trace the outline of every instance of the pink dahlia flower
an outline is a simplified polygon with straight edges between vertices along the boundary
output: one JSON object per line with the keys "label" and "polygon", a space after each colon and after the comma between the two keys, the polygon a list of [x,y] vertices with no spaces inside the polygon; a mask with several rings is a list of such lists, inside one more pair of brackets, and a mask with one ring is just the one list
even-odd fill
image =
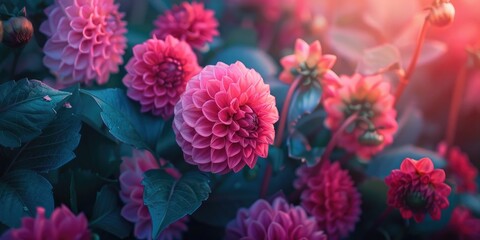
{"label": "pink dahlia flower", "polygon": [[290,85],[298,75],[302,76],[305,81],[319,81],[324,86],[334,87],[338,86],[338,77],[331,69],[336,61],[336,56],[327,54],[323,55],[321,45],[319,41],[315,41],[309,45],[308,43],[301,39],[297,39],[295,45],[294,54],[283,57],[280,61],[283,69],[279,77],[280,80]]}
{"label": "pink dahlia flower", "polygon": [[276,198],[272,204],[262,199],[258,200],[248,209],[243,208],[238,211],[236,218],[227,224],[225,240],[235,240],[239,239],[252,240],[296,240],[300,239],[319,240],[326,240],[327,238],[323,231],[319,230],[313,218],[308,217],[304,209],[298,206],[289,205],[283,198]]}
{"label": "pink dahlia flower", "polygon": [[399,169],[392,170],[391,174],[384,179],[389,188],[387,198],[387,204],[392,207],[399,209],[401,214],[404,219],[414,218],[416,222],[422,222],[427,212],[430,213],[433,220],[439,220],[441,216],[441,210],[449,206],[448,196],[452,190],[445,182],[445,172],[441,169],[434,169],[432,161],[428,158],[424,158],[417,160],[406,158],[402,163]]}
{"label": "pink dahlia flower", "polygon": [[253,169],[258,157],[267,157],[269,144],[273,143],[275,133],[273,124],[278,120],[278,112],[275,105],[275,99],[270,93],[270,86],[264,83],[262,78],[254,69],[247,69],[240,61],[230,65],[219,63],[205,67],[202,71],[188,82],[186,90],[175,107],[175,114],[173,128],[176,135],[176,140],[182,149],[186,162],[198,166],[201,171],[225,174],[232,170],[237,173],[246,165]]}
{"label": "pink dahlia flower", "polygon": [[86,218],[82,213],[76,216],[65,206],[63,205],[55,209],[48,220],[45,216],[45,209],[41,207],[37,207],[37,214],[35,218],[31,217],[24,217],[22,220],[22,226],[16,229],[12,229],[3,235],[0,239],[5,240],[85,240],[91,240],[91,233],[88,228],[88,222]]}
{"label": "pink dahlia flower", "polygon": [[170,10],[166,11],[162,16],[161,14],[154,23],[156,28],[152,33],[162,40],[167,36],[171,35],[190,44],[194,48],[203,48],[207,42],[212,42],[213,38],[219,34],[217,30],[218,24],[213,11],[205,9],[203,3],[199,3],[193,2],[194,3],[183,2],[181,5],[175,6]]}
{"label": "pink dahlia flower", "polygon": [[[146,171],[160,168],[155,158],[150,152],[146,151],[133,150],[133,155],[130,157],[123,157],[120,167],[120,178],[119,176],[121,190],[120,195],[121,200],[125,203],[121,211],[122,216],[129,221],[135,224],[134,231],[135,237],[139,239],[151,239],[152,225],[152,221],[147,207],[144,203],[143,198],[144,187],[141,183],[143,179],[143,175]],[[188,229],[186,223],[189,217],[185,217],[170,225],[161,233],[158,239],[161,240],[167,240],[182,239],[182,233]],[[172,176],[177,179],[181,177],[181,174],[173,168],[166,168],[166,171]],[[166,164],[164,160],[160,159],[160,164]]]}
{"label": "pink dahlia flower", "polygon": [[141,112],[151,112],[155,115],[160,116],[166,119],[172,116],[175,105],[184,91],[188,80],[200,71],[196,56],[188,44],[169,35],[165,40],[160,40],[155,37],[133,47],[133,56],[128,62],[126,66],[127,74],[123,79],[124,85],[128,88],[127,95],[132,99],[141,103]]}
{"label": "pink dahlia flower", "polygon": [[346,76],[342,76],[340,80],[341,87],[332,92],[331,96],[327,97],[323,103],[327,116],[325,123],[326,127],[335,132],[355,113],[356,117],[346,129],[340,133],[337,144],[350,152],[354,152],[361,157],[368,159],[373,155],[380,151],[386,146],[393,142],[393,136],[397,129],[396,114],[394,107],[394,98],[390,91],[390,84],[384,80],[380,75],[366,77],[356,74],[351,77]]}
{"label": "pink dahlia flower", "polygon": [[56,77],[59,82],[63,84],[70,84],[78,82],[89,84],[95,79],[98,84],[104,84],[108,81],[110,74],[118,72],[119,67],[123,62],[122,55],[124,54],[126,46],[126,24],[122,19],[125,14],[118,12],[118,5],[114,4],[114,0],[56,0],[54,4],[44,10],[49,19],[41,24],[40,31],[49,37],[43,49],[45,55],[43,62]]}
{"label": "pink dahlia flower", "polygon": [[348,236],[349,233],[354,230],[355,226],[359,219],[361,212],[361,200],[359,192],[356,189],[348,171],[341,169],[339,162],[331,163],[327,163],[320,168],[320,170],[316,167],[310,168],[306,166],[301,166],[297,171],[298,178],[294,184],[295,188],[300,189],[304,189],[301,196],[301,204],[309,214],[315,217],[317,223],[320,229],[324,229],[329,239],[340,239]]}
{"label": "pink dahlia flower", "polygon": [[478,171],[476,167],[471,163],[468,156],[464,153],[457,147],[452,147],[447,153],[448,147],[445,143],[441,143],[438,147],[438,153],[442,156],[446,158],[447,164],[446,170],[449,176],[453,178],[453,180],[456,185],[456,191],[459,193],[469,192],[472,193],[476,193],[477,189],[476,179],[478,175]]}

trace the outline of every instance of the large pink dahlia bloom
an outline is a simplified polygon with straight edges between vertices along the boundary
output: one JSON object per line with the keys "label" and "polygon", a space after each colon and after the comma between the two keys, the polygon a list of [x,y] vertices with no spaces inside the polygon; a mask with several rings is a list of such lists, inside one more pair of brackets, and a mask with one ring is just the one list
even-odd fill
{"label": "large pink dahlia bloom", "polygon": [[258,157],[267,157],[269,144],[273,143],[275,133],[273,124],[278,120],[278,112],[275,105],[275,99],[270,93],[270,86],[264,83],[262,78],[254,69],[247,69],[240,61],[230,65],[219,63],[205,67],[202,71],[188,82],[186,90],[175,107],[175,115],[173,129],[176,135],[176,140],[182,149],[186,162],[198,166],[201,171],[225,174],[232,170],[237,173],[246,165],[253,169]]}
{"label": "large pink dahlia bloom", "polygon": [[[121,211],[122,216],[129,221],[135,223],[134,234],[138,239],[151,239],[152,223],[150,215],[147,207],[143,201],[144,186],[141,183],[145,172],[152,169],[158,169],[159,166],[155,158],[150,152],[146,151],[133,150],[133,153],[131,157],[123,157],[120,167],[120,178],[119,176],[121,190],[120,195],[121,200],[125,203]],[[161,233],[158,239],[161,240],[168,240],[181,239],[183,234],[187,229],[186,221],[187,223],[189,217],[185,217],[170,225]],[[166,171],[175,178],[180,178],[181,174],[173,168],[166,168]],[[160,164],[165,164],[165,160],[160,160]]]}
{"label": "large pink dahlia bloom", "polygon": [[95,79],[98,84],[103,84],[107,82],[111,73],[119,72],[118,66],[123,63],[122,55],[124,54],[126,46],[126,40],[125,36],[126,30],[126,23],[122,21],[123,13],[118,12],[118,5],[114,4],[114,0],[56,0],[54,4],[44,10],[49,19],[41,24],[40,31],[49,37],[43,49],[45,56],[43,62],[56,77],[61,84],[69,84],[79,82],[89,84]]}
{"label": "large pink dahlia bloom", "polygon": [[155,115],[161,115],[165,120],[173,115],[174,107],[181,95],[185,90],[187,82],[196,74],[200,71],[196,56],[188,44],[169,35],[165,40],[160,40],[155,37],[141,44],[136,45],[133,49],[133,56],[126,65],[127,75],[123,78],[123,82],[128,89],[126,94],[132,99],[138,101],[141,105],[141,112],[151,112]]}
{"label": "large pink dahlia bloom", "polygon": [[326,127],[335,132],[352,116],[358,116],[349,125],[346,129],[339,133],[338,145],[350,152],[355,153],[361,157],[368,159],[373,155],[380,151],[386,146],[393,142],[393,136],[398,127],[396,120],[396,111],[394,108],[394,98],[390,91],[390,84],[383,79],[380,75],[374,76],[364,76],[356,74],[350,77],[346,76],[341,76],[340,81],[341,87],[332,92],[332,95],[326,98],[323,103],[327,116],[325,123]]}
{"label": "large pink dahlia bloom", "polygon": [[84,214],[82,213],[76,216],[65,206],[63,205],[55,209],[48,220],[45,216],[45,209],[41,207],[37,207],[37,214],[35,218],[31,217],[24,217],[22,220],[22,226],[16,229],[12,229],[4,234],[0,239],[3,240],[91,240],[91,233],[88,228],[88,222]]}
{"label": "large pink dahlia bloom", "polygon": [[271,204],[262,199],[258,200],[248,209],[243,208],[238,211],[236,218],[229,223],[226,228],[226,240],[235,240],[239,239],[252,240],[297,240],[301,239],[316,240],[326,240],[327,238],[323,231],[319,230],[313,218],[308,216],[302,207],[290,205],[282,198],[276,198]]}
{"label": "large pink dahlia bloom", "polygon": [[154,23],[156,28],[152,33],[162,40],[167,36],[171,35],[190,44],[194,48],[203,48],[207,42],[211,42],[215,36],[219,34],[217,30],[218,24],[213,11],[205,9],[203,3],[198,3],[194,2],[192,3],[184,2],[177,6],[176,6],[160,15]]}
{"label": "large pink dahlia bloom", "polygon": [[301,204],[308,213],[315,217],[319,227],[325,231],[329,239],[334,240],[344,238],[353,230],[360,217],[361,211],[361,200],[359,192],[356,189],[348,171],[341,169],[340,164],[336,162],[331,164],[327,163],[320,167],[308,167],[304,165],[297,170],[297,174],[298,178],[293,186],[298,189],[303,189],[301,197]]}
{"label": "large pink dahlia bloom", "polygon": [[441,216],[441,210],[447,208],[449,204],[448,196],[451,194],[451,189],[448,185],[444,183],[445,179],[445,172],[441,169],[435,169],[432,161],[428,158],[424,158],[417,160],[406,158],[401,164],[400,169],[392,170],[391,174],[384,179],[389,188],[387,198],[387,204],[392,207],[399,209],[401,214],[404,219],[409,219],[413,217],[416,222],[421,222],[429,212],[433,220],[439,220]]}

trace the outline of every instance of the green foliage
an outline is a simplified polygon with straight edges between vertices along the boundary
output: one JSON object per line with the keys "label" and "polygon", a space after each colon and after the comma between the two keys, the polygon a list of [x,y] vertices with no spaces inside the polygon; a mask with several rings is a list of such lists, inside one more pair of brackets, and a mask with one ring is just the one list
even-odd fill
{"label": "green foliage", "polygon": [[[160,139],[165,123],[162,118],[140,113],[139,105],[128,99],[124,91],[117,89],[106,89],[104,90],[81,90],[81,93],[87,95],[92,98],[101,109],[100,116],[103,122],[107,127],[110,133],[117,139],[122,142],[136,147],[140,149],[146,149],[154,153],[156,148],[157,143]],[[98,129],[98,125],[93,125],[93,127]]]}
{"label": "green foliage", "polygon": [[18,147],[23,143],[30,141],[41,134],[43,129],[49,125],[56,115],[55,106],[71,94],[67,92],[59,91],[49,87],[39,81],[23,79],[19,81],[10,81],[0,85],[0,116],[0,145],[13,148]]}
{"label": "green foliage", "polygon": [[96,200],[93,211],[93,214],[90,221],[90,225],[94,228],[101,229],[110,233],[122,239],[128,237],[132,229],[130,224],[120,215],[122,203],[118,200],[118,190],[112,186],[108,185],[104,185],[100,191],[97,195]]}
{"label": "green foliage", "polygon": [[148,207],[152,220],[152,238],[156,239],[163,230],[170,224],[180,219],[186,215],[191,214],[197,209],[208,196],[211,191],[209,184],[209,178],[204,174],[197,172],[190,172],[185,174],[178,180],[173,177],[163,169],[147,171],[144,175],[144,179],[142,183],[144,186],[144,204]]}
{"label": "green foliage", "polygon": [[41,206],[45,208],[47,214],[53,211],[54,203],[51,184],[42,176],[30,170],[17,170],[8,173],[0,179],[0,222],[10,227],[19,227],[22,216],[35,216],[37,206]]}

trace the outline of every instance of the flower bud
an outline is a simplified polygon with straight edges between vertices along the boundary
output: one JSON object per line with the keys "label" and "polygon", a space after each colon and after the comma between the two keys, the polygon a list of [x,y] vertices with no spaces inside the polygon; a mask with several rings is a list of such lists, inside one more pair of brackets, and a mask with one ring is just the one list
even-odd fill
{"label": "flower bud", "polygon": [[33,26],[31,22],[27,18],[23,17],[13,17],[6,21],[3,28],[4,32],[4,38],[2,42],[9,47],[16,48],[24,46],[33,36]]}
{"label": "flower bud", "polygon": [[453,22],[455,14],[455,9],[452,3],[448,0],[436,0],[432,5],[430,13],[428,17],[428,20],[434,25],[438,27],[443,27],[448,25]]}

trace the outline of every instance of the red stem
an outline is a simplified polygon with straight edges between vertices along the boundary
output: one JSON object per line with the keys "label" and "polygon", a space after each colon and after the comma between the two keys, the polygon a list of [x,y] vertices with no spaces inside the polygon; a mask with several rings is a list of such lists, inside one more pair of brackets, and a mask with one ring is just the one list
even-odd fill
{"label": "red stem", "polygon": [[[279,147],[281,146],[286,123],[287,121],[288,113],[291,101],[293,94],[298,87],[303,77],[298,76],[290,86],[285,99],[284,104],[282,108],[278,130],[278,132],[274,141],[274,146]],[[268,162],[267,165],[262,182],[260,194],[260,198],[264,198],[267,194],[270,181],[273,171],[272,166],[270,162]]]}
{"label": "red stem", "polygon": [[463,93],[465,88],[466,82],[467,69],[467,65],[464,65],[461,69],[459,73],[455,82],[453,95],[452,97],[449,114],[446,138],[446,141],[449,148],[453,145],[455,139],[455,135],[457,126],[458,118],[462,101]]}
{"label": "red stem", "polygon": [[410,79],[417,64],[421,49],[425,41],[425,39],[427,31],[429,24],[428,17],[426,17],[423,24],[420,35],[419,36],[415,50],[407,70],[403,76],[401,76],[400,82],[395,94],[395,99],[396,103],[398,103],[400,98],[409,82]]}
{"label": "red stem", "polygon": [[358,114],[358,113],[354,113],[346,119],[330,140],[320,160],[321,163],[328,162],[331,154],[337,143],[338,139],[343,131],[351,124],[356,120],[357,120]]}

